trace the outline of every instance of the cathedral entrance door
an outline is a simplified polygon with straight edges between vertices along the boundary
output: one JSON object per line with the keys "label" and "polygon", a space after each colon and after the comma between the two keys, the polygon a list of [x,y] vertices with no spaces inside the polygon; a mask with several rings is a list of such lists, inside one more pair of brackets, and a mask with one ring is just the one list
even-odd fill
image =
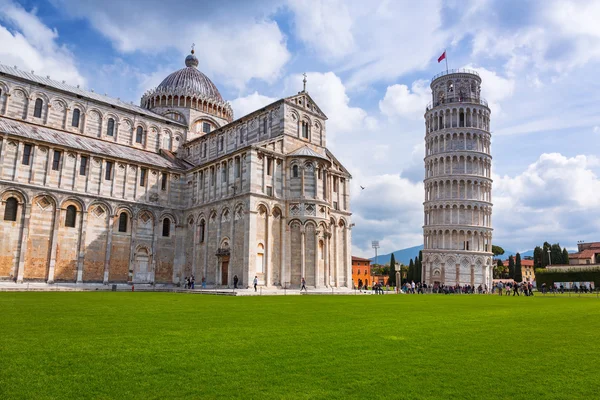
{"label": "cathedral entrance door", "polygon": [[135,266],[133,280],[134,283],[151,283],[153,279],[153,275],[149,267],[149,255],[145,249],[140,249],[135,257]]}
{"label": "cathedral entrance door", "polygon": [[221,284],[225,286],[228,285],[228,271],[229,259],[228,257],[224,257],[221,264]]}

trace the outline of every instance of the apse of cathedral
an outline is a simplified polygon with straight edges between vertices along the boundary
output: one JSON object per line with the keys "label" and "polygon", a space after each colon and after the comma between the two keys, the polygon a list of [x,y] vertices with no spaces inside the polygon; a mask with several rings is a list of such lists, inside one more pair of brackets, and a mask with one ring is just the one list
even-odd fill
{"label": "apse of cathedral", "polygon": [[139,106],[0,64],[0,280],[93,283],[181,284],[184,278],[193,275],[198,283],[204,277],[209,287],[232,287],[236,275],[242,288],[251,284],[255,276],[266,287],[298,287],[303,276],[312,287],[348,287],[351,283],[351,244],[349,190],[350,174],[326,147],[326,117],[306,90],[280,100],[237,119],[215,85],[198,68],[198,60],[193,51],[185,60],[185,67],[167,76],[156,88],[144,93]]}

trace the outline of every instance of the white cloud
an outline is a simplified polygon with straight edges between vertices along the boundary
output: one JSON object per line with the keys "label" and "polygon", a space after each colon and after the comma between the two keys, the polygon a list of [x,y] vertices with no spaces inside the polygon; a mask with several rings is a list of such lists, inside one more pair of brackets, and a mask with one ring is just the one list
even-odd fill
{"label": "white cloud", "polygon": [[[54,0],[58,7],[75,17],[89,19],[92,26],[111,41],[116,49],[124,53],[139,51],[150,55],[175,49],[184,54],[188,52],[192,43],[196,42],[196,53],[200,61],[199,68],[211,77],[216,77],[241,90],[252,78],[272,83],[280,77],[282,69],[291,57],[287,47],[287,40],[276,23],[268,18],[264,10],[273,10],[273,2],[248,1],[236,3],[234,7],[215,7],[221,3],[205,4],[194,1],[166,2],[157,0],[135,1],[105,0],[99,8],[97,3],[71,0]],[[172,68],[184,67],[182,55],[181,60],[173,60]]]}
{"label": "white cloud", "polygon": [[494,176],[493,200],[494,204],[493,222],[495,242],[506,248],[524,250],[550,239],[572,245],[579,239],[597,240],[596,234],[600,229],[600,222],[595,218],[589,218],[600,213],[600,198],[596,195],[600,190],[600,180],[597,173],[600,164],[600,160],[593,156],[578,155],[573,157],[567,157],[559,153],[541,154],[538,160],[530,165],[522,172],[515,176]]}
{"label": "white cloud", "polygon": [[482,82],[482,97],[487,100],[490,108],[493,112],[495,118],[502,114],[502,110],[500,102],[504,100],[510,99],[514,92],[515,88],[515,80],[513,79],[501,77],[495,72],[482,67],[475,67],[471,65],[468,65],[464,68],[474,70],[480,75]]}
{"label": "white cloud", "polygon": [[[422,243],[422,230],[420,229],[423,219],[422,201],[423,197],[423,183],[414,183],[397,175],[390,174],[369,176],[359,171],[354,177],[352,189],[352,199],[353,221],[356,225],[353,231],[353,254],[371,257],[370,240],[380,240],[380,254],[382,254]],[[359,185],[365,186],[363,191]]]}
{"label": "white cloud", "polygon": [[240,118],[265,106],[277,100],[278,99],[262,95],[255,91],[255,92],[246,96],[237,98],[230,102],[233,109],[235,119]]}
{"label": "white cloud", "polygon": [[0,62],[10,66],[15,65],[26,71],[34,70],[37,75],[50,75],[53,80],[64,80],[73,85],[79,84],[84,86],[85,80],[77,70],[75,57],[67,47],[58,43],[58,31],[47,26],[35,15],[35,11],[29,12],[18,5],[6,0],[1,0],[0,5],[0,57]]}
{"label": "white cloud", "polygon": [[431,93],[428,80],[419,80],[412,83],[412,90],[405,85],[401,84],[396,84],[388,87],[384,97],[379,103],[379,108],[381,112],[389,117],[394,117],[399,116],[414,119],[423,119],[423,115],[427,104],[431,99]]}
{"label": "white cloud", "polygon": [[438,0],[429,0],[418,2],[393,1],[383,0],[367,2],[356,0],[341,1],[335,0],[308,1],[304,0],[292,0],[290,6],[294,14],[294,23],[296,34],[310,49],[315,49],[323,61],[327,63],[338,62],[342,71],[348,71],[350,76],[346,86],[351,89],[362,88],[373,82],[390,80],[410,71],[423,69],[449,40],[451,33],[442,30],[442,3]]}
{"label": "white cloud", "polygon": [[[311,72],[307,74],[307,90],[309,94],[328,117],[327,125],[328,137],[333,138],[340,134],[352,131],[357,131],[364,130],[367,122],[369,126],[377,126],[373,120],[367,120],[367,112],[361,108],[351,106],[349,97],[346,91],[346,88],[342,81],[335,73],[331,72],[322,73],[316,72]],[[294,74],[285,79],[285,89],[286,93],[295,93],[297,88],[302,81],[302,76],[298,74]]]}
{"label": "white cloud", "polygon": [[352,26],[353,22],[347,5],[339,0],[290,0],[289,6],[295,14],[295,34],[305,43],[316,51],[323,59],[331,61],[332,58],[336,60],[351,53],[354,49],[354,39],[352,33]]}

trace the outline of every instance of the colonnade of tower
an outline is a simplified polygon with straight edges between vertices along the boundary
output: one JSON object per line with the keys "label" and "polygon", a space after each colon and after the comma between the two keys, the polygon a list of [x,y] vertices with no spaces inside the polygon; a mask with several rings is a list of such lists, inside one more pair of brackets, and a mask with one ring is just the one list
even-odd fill
{"label": "colonnade of tower", "polygon": [[437,75],[431,82],[432,101],[427,107],[425,115],[426,134],[425,138],[424,221],[423,280],[429,284],[492,286],[492,201],[490,111],[486,101],[480,97],[481,79],[475,71],[455,70]]}

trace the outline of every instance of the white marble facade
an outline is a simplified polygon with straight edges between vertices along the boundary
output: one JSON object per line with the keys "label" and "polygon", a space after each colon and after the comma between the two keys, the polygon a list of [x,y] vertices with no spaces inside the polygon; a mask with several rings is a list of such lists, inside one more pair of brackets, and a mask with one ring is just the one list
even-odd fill
{"label": "white marble facade", "polygon": [[455,70],[435,76],[431,83],[432,101],[427,107],[425,115],[426,129],[424,225],[423,280],[429,284],[492,286],[492,201],[490,111],[486,101],[480,97],[481,79],[475,71]]}
{"label": "white marble facade", "polygon": [[349,287],[351,283],[351,220],[348,172],[326,147],[326,117],[305,90],[235,120],[232,110],[211,81],[198,70],[198,61],[192,52],[186,59],[186,66],[167,77],[159,86],[143,95],[140,107],[5,66],[0,66],[0,279],[17,281],[86,282],[181,283],[185,276],[195,275],[198,284],[204,276],[209,286],[232,286],[236,274],[242,287],[248,286],[257,275],[261,285],[297,287],[303,276],[314,287]]}

